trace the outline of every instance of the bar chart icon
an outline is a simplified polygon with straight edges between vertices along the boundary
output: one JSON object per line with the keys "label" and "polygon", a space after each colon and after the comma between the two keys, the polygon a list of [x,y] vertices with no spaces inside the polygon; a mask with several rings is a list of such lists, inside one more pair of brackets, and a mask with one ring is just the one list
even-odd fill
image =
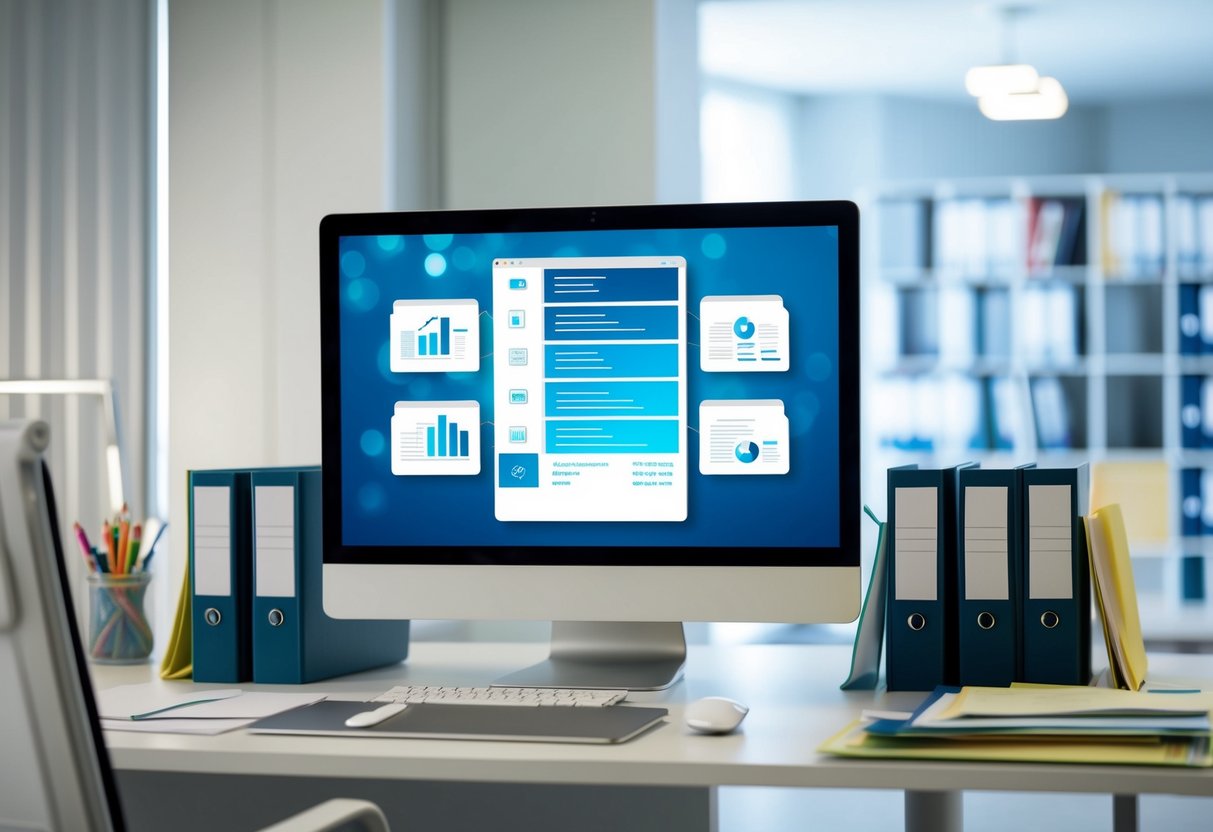
{"label": "bar chart icon", "polygon": [[401,401],[396,403],[391,422],[392,454],[391,465],[393,474],[400,476],[427,475],[477,475],[480,471],[480,410],[478,401]]}
{"label": "bar chart icon", "polygon": [[440,299],[436,300],[395,300],[390,320],[390,369],[394,372],[444,372],[463,371],[474,372],[479,370],[479,307],[476,299]]}

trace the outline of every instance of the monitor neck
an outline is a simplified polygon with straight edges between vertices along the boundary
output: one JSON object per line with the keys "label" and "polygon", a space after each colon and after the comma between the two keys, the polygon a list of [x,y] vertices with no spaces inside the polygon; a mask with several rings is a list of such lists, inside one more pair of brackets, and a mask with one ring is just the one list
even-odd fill
{"label": "monitor neck", "polygon": [[552,624],[550,656],[545,661],[498,679],[493,685],[524,687],[635,690],[661,690],[669,687],[681,678],[686,658],[686,643],[682,622],[595,622],[557,621]]}

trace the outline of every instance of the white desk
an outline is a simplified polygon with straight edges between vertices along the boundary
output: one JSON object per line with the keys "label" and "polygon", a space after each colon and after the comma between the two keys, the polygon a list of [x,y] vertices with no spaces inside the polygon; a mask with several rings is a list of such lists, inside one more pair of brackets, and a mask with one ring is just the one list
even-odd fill
{"label": "white desk", "polygon": [[[107,743],[125,789],[142,799],[155,794],[167,801],[173,788],[191,789],[201,775],[214,778],[215,792],[233,797],[236,783],[256,784],[245,775],[278,776],[281,788],[307,783],[300,806],[318,797],[319,784],[340,777],[333,793],[359,797],[358,781],[376,781],[395,793],[411,783],[407,813],[415,820],[426,816],[420,804],[428,794],[448,803],[435,809],[432,818],[448,818],[452,799],[465,811],[477,802],[492,819],[520,804],[511,795],[560,802],[593,816],[620,811],[621,802],[632,804],[639,815],[665,814],[656,828],[714,828],[714,787],[729,785],[835,788],[903,789],[907,791],[907,829],[960,829],[960,790],[1104,793],[1119,796],[1113,805],[1117,832],[1136,828],[1136,794],[1213,795],[1213,770],[1136,767],[859,761],[820,756],[815,749],[865,708],[910,709],[923,694],[839,692],[849,658],[849,647],[766,645],[691,648],[685,680],[667,692],[631,695],[631,702],[669,707],[669,723],[621,746],[456,741],[258,736],[237,732],[212,737],[107,732]],[[543,658],[545,645],[418,644],[404,665],[306,686],[338,698],[367,698],[399,683],[483,685],[502,673]],[[725,695],[747,703],[752,709],[740,732],[723,738],[694,735],[680,725],[684,703],[705,695]],[[1152,656],[1151,674],[1186,679],[1213,679],[1213,656]],[[99,689],[154,678],[153,667],[94,667],[94,679]],[[640,818],[627,824],[633,830],[648,828]],[[596,796],[603,798],[600,810],[586,804]],[[450,788],[465,783],[467,798]],[[672,823],[668,813],[679,813],[685,822]],[[407,828],[430,828],[429,823],[411,823]]]}

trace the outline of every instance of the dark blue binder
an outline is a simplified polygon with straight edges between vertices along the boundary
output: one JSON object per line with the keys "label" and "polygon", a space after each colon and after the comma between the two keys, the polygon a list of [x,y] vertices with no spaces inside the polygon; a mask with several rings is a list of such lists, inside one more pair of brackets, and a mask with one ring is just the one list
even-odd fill
{"label": "dark blue binder", "polygon": [[957,543],[958,599],[957,631],[959,685],[1008,686],[1019,678],[1021,660],[1019,645],[1020,568],[1022,544],[1022,478],[1027,465],[1012,469],[961,469],[959,477],[960,532]]}
{"label": "dark blue binder", "polygon": [[1181,378],[1181,447],[1192,449],[1201,448],[1205,444],[1204,429],[1204,417],[1202,404],[1204,377],[1186,375]]}
{"label": "dark blue binder", "polygon": [[959,470],[975,466],[975,462],[943,469],[919,469],[915,464],[888,470],[888,545],[889,582],[886,627],[886,662],[888,690],[931,690],[940,684],[955,684],[957,673],[957,641],[955,628],[956,580],[954,565],[958,530],[957,490]]}
{"label": "dark blue binder", "polygon": [[1023,670],[1022,682],[1085,685],[1090,681],[1091,638],[1090,575],[1084,518],[1089,512],[1089,469],[1086,463],[1070,468],[1030,469],[1023,470],[1024,518],[1022,633]]}
{"label": "dark blue binder", "polygon": [[323,610],[323,560],[321,468],[254,470],[251,475],[253,571],[252,632],[253,678],[256,683],[299,684],[396,663],[406,658],[409,642],[409,622],[400,620],[347,620],[330,618]]}
{"label": "dark blue binder", "polygon": [[251,552],[247,532],[249,521],[249,477],[247,472],[229,470],[189,471],[189,551],[192,599],[192,675],[195,682],[238,683],[252,679],[251,645],[249,633],[251,592]]}
{"label": "dark blue binder", "polygon": [[1183,537],[1199,537],[1204,533],[1203,520],[1202,478],[1203,472],[1200,468],[1184,468],[1181,472],[1181,509],[1182,525],[1181,529]]}
{"label": "dark blue binder", "polygon": [[1197,355],[1204,351],[1201,328],[1199,284],[1181,283],[1178,288],[1179,298],[1179,352],[1184,355]]}

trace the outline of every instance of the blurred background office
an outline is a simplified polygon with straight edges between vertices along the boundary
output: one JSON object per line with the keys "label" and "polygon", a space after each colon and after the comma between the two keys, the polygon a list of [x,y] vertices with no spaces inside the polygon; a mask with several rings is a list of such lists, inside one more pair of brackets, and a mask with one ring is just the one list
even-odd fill
{"label": "blurred background office", "polygon": [[[119,401],[124,463],[133,510],[172,519],[169,556],[159,558],[158,615],[166,621],[185,566],[184,472],[191,467],[307,463],[320,459],[317,224],[324,214],[347,211],[730,200],[856,199],[864,210],[864,499],[883,514],[883,469],[892,464],[978,458],[988,463],[1093,461],[1099,499],[1128,503],[1140,586],[1149,594],[1148,638],[1198,647],[1213,638],[1208,554],[1213,536],[1213,387],[1204,380],[1213,369],[1213,181],[1213,6],[1199,0],[1041,0],[1011,3],[970,0],[510,0],[52,0],[0,0],[0,378],[113,378]],[[0,394],[0,416],[42,414],[55,424],[55,475],[65,491],[63,516],[96,527],[107,508],[100,408],[80,398]],[[1028,89],[1053,119],[1011,120],[1033,102],[965,90],[970,69],[1009,64],[1033,67]],[[848,637],[848,629],[812,634],[716,628],[715,637]]]}

